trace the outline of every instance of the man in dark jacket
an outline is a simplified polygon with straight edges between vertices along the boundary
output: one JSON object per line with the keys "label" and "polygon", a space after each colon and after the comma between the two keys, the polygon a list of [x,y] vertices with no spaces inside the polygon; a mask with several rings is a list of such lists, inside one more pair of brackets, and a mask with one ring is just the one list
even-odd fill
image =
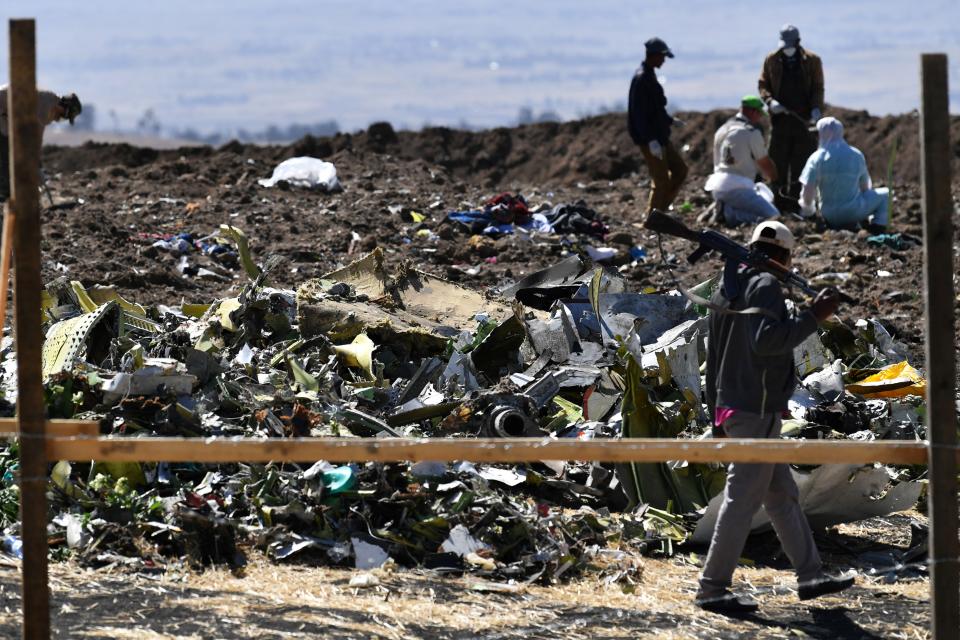
{"label": "man in dark jacket", "polygon": [[780,48],[766,56],[758,82],[759,94],[767,105],[771,118],[771,133],[769,147],[769,156],[777,167],[778,181],[771,185],[777,197],[775,204],[782,211],[797,211],[800,191],[799,181],[801,172],[807,159],[817,148],[816,133],[808,130],[821,116],[824,108],[824,79],[821,58],[800,46],[800,35],[797,27],[787,24],[780,31]]}
{"label": "man in dark jacket", "polygon": [[[706,399],[714,414],[714,436],[745,438],[779,438],[782,416],[797,384],[792,350],[816,330],[817,326],[836,311],[840,299],[834,289],[821,290],[810,309],[798,314],[788,313],[780,283],[773,275],[743,266],[730,283],[725,281],[711,299],[716,309],[710,313],[706,381]],[[844,575],[834,576],[824,573],[809,525],[798,503],[798,490],[788,465],[730,463],[723,497],[695,602],[704,609],[720,612],[747,612],[757,610],[757,603],[729,591],[735,569],[750,530],[750,522],[762,504],[797,574],[799,599],[805,600],[841,590],[853,585],[853,577]],[[756,226],[751,244],[789,268],[794,240],[788,228],[778,221],[765,221]]]}
{"label": "man in dark jacket", "polygon": [[645,42],[646,56],[641,68],[634,76],[629,92],[628,127],[631,138],[640,148],[654,183],[649,197],[648,210],[657,209],[666,211],[675,198],[688,173],[688,167],[670,142],[670,126],[682,124],[667,113],[666,108],[667,101],[662,87],[657,78],[655,70],[661,67],[668,56],[673,59],[674,55],[663,40],[655,37]]}

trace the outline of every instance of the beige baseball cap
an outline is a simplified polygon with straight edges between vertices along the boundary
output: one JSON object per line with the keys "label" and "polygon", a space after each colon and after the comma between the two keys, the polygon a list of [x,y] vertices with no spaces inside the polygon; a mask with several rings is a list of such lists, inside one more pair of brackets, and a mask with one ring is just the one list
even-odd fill
{"label": "beige baseball cap", "polygon": [[789,251],[793,249],[795,245],[795,238],[787,226],[778,221],[768,220],[759,224],[754,230],[751,239],[751,244],[761,242],[773,245]]}

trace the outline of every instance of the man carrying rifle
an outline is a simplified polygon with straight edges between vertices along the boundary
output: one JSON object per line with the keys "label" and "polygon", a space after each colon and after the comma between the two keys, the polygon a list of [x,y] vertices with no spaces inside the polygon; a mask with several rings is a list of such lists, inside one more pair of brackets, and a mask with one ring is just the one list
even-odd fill
{"label": "man carrying rifle", "polygon": [[[798,314],[788,313],[780,281],[771,273],[741,264],[735,278],[728,278],[712,297],[709,324],[709,344],[706,369],[706,397],[714,415],[714,435],[720,437],[753,438],[779,438],[782,417],[797,382],[792,351],[838,309],[839,295],[835,289],[824,289],[816,297],[810,309]],[[729,468],[721,507],[696,596],[696,604],[706,610],[724,613],[751,612],[759,608],[757,602],[730,592],[732,577],[748,535],[752,518],[762,504],[786,553],[797,573],[799,599],[806,600],[845,589],[853,584],[852,576],[824,574],[810,527],[798,503],[798,491],[788,465],[731,463]],[[755,228],[750,245],[789,270],[794,239],[789,229],[778,221],[764,221]]]}

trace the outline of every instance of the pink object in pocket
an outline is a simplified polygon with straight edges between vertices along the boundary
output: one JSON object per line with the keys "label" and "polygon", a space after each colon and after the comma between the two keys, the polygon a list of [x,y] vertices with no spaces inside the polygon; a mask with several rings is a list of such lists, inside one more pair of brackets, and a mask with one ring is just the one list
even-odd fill
{"label": "pink object in pocket", "polygon": [[715,413],[714,422],[715,426],[722,426],[724,422],[736,413],[736,409],[717,406],[719,407],[715,407]]}

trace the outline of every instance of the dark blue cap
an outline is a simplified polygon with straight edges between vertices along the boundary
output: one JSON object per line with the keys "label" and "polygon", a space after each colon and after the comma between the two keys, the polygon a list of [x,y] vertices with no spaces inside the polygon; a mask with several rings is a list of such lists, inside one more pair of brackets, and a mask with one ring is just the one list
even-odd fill
{"label": "dark blue cap", "polygon": [[784,24],[780,31],[780,47],[794,47],[800,42],[800,36],[798,28],[796,26],[789,24]]}
{"label": "dark blue cap", "polygon": [[673,52],[669,49],[668,45],[661,39],[657,37],[654,37],[645,42],[645,46],[647,54],[664,54],[666,57],[673,58],[674,56]]}

